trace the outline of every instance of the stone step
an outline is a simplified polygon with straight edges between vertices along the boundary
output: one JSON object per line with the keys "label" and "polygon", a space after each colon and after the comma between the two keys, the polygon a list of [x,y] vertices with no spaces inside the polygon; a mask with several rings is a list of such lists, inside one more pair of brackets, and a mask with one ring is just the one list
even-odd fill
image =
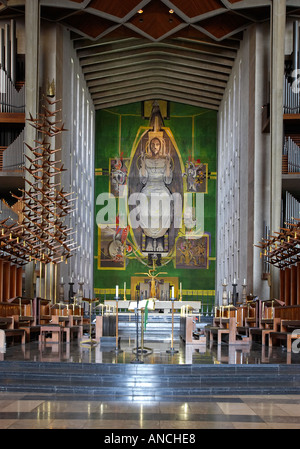
{"label": "stone step", "polygon": [[288,365],[176,365],[104,364],[37,362],[10,362],[2,361],[1,365],[0,378],[0,391],[16,391],[91,394],[104,395],[108,397],[143,397],[148,396],[157,397],[180,397],[210,394],[300,394],[300,366]]}

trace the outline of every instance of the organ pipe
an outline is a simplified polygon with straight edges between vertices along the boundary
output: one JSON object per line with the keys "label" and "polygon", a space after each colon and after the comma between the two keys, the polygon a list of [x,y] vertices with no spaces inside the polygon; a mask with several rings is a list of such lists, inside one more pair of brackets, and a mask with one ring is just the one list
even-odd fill
{"label": "organ pipe", "polygon": [[283,151],[283,155],[288,157],[287,158],[288,168],[288,173],[299,173],[300,171],[300,147],[294,142],[290,136],[289,136],[287,137],[286,137],[284,146]]}

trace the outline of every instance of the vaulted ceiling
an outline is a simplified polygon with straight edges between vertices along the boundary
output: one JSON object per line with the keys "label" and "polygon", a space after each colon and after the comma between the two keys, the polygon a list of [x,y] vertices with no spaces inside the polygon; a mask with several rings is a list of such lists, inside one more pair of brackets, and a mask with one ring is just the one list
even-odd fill
{"label": "vaulted ceiling", "polygon": [[[69,29],[96,109],[138,101],[158,98],[166,100],[182,102],[217,110],[219,106],[228,79],[245,29],[253,24],[270,20],[271,0],[100,0],[41,0],[41,19],[60,23]],[[24,14],[26,0],[0,0],[0,19],[9,18]],[[300,18],[300,0],[287,0],[287,15]]]}

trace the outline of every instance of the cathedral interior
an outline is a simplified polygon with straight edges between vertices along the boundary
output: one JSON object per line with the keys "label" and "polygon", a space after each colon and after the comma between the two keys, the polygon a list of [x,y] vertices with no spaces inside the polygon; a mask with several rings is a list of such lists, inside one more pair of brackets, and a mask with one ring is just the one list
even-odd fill
{"label": "cathedral interior", "polygon": [[[242,420],[231,421],[219,399],[235,395],[248,418],[247,426],[275,427],[275,421],[260,415],[254,405],[239,399],[245,395],[283,395],[281,405],[276,401],[282,426],[299,423],[287,421],[292,409],[300,417],[299,401],[300,275],[300,108],[299,85],[300,61],[299,38],[300,0],[141,0],[0,0],[0,360],[4,371],[0,376],[0,395],[19,392],[40,395],[96,395],[99,401],[150,398],[159,402],[188,399],[190,411],[207,396],[219,398],[217,418],[226,427],[241,428]],[[22,425],[18,417],[2,412],[0,428]],[[151,417],[149,426],[174,426],[174,415],[168,422]],[[101,425],[119,426],[122,419],[106,417]],[[76,373],[84,367],[85,373],[80,380]],[[204,420],[196,410],[198,427]],[[139,425],[132,423],[133,428],[143,428],[138,412]],[[48,416],[43,424],[51,427]],[[145,381],[148,372],[153,381]]]}

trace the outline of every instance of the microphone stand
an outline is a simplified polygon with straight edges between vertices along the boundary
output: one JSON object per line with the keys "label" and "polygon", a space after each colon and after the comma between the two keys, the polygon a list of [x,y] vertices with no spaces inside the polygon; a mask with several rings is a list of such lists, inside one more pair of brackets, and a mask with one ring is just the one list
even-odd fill
{"label": "microphone stand", "polygon": [[171,344],[171,348],[165,352],[167,353],[174,354],[179,352],[179,351],[174,349],[173,339],[174,329],[174,302],[175,298],[171,298],[172,304],[172,331]]}
{"label": "microphone stand", "polygon": [[139,359],[139,352],[138,333],[139,317],[138,313],[139,309],[139,286],[137,286],[137,303],[135,311],[136,317],[136,357],[135,359],[131,361],[131,363],[136,364],[141,364],[145,363],[143,361]]}

